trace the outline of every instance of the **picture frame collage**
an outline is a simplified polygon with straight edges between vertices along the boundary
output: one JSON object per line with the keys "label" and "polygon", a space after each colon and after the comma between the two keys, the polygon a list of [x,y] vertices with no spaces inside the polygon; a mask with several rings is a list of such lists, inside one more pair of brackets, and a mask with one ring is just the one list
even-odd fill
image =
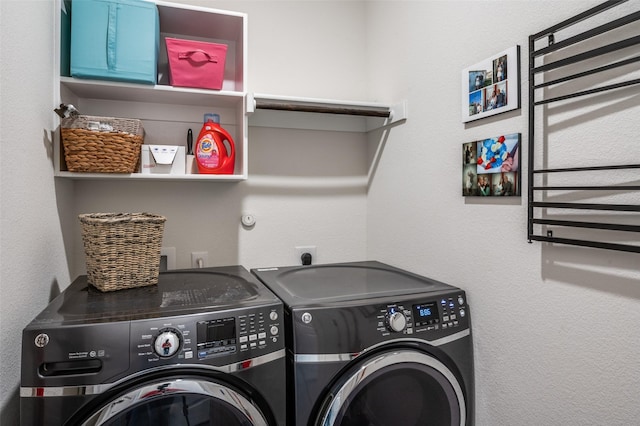
{"label": "picture frame collage", "polygon": [[521,133],[513,133],[462,144],[462,195],[487,197],[494,196],[521,196],[521,175],[520,171],[521,155]]}
{"label": "picture frame collage", "polygon": [[[467,197],[512,197],[521,195],[521,174],[520,170],[521,158],[521,133],[510,133],[464,143],[462,145],[462,196]],[[463,70],[461,76],[462,89],[461,93],[462,121],[465,123],[520,108],[520,46],[515,45]]]}
{"label": "picture frame collage", "polygon": [[461,101],[463,122],[468,122],[520,108],[521,99],[519,90],[520,84],[520,50],[519,46],[514,46],[463,70],[462,75],[462,96]]}

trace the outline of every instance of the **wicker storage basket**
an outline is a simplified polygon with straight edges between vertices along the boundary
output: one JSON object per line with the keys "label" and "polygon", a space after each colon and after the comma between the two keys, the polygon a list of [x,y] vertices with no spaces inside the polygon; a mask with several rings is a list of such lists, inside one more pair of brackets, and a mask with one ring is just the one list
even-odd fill
{"label": "wicker storage basket", "polygon": [[158,284],[161,245],[166,217],[147,213],[91,213],[79,215],[82,228],[82,235],[86,258],[88,282],[101,291],[105,292],[129,288],[153,285]]}
{"label": "wicker storage basket", "polygon": [[133,119],[79,115],[63,119],[61,127],[62,141],[67,169],[72,172],[115,173],[132,173],[137,170],[140,154],[141,146],[144,140],[144,130],[140,120]]}

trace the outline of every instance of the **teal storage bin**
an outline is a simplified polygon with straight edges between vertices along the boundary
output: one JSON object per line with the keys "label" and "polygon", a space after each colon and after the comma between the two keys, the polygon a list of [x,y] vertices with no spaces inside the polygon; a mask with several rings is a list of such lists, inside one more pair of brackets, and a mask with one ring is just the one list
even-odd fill
{"label": "teal storage bin", "polygon": [[70,50],[71,28],[71,0],[64,0],[59,4],[61,5],[60,36],[60,76],[70,77]]}
{"label": "teal storage bin", "polygon": [[71,76],[79,78],[99,79],[151,84],[157,84],[157,66],[159,47],[159,19],[157,7],[154,3],[140,0],[73,0],[71,20]]}

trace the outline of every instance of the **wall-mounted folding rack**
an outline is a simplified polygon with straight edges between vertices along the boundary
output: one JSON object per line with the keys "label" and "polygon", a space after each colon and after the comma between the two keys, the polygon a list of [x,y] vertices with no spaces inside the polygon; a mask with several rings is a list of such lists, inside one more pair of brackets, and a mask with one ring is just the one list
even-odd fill
{"label": "wall-mounted folding rack", "polygon": [[[537,241],[640,253],[639,237],[640,227],[640,179],[637,172],[640,167],[640,158],[634,154],[614,159],[606,155],[587,156],[579,140],[560,140],[564,146],[558,148],[551,139],[549,128],[565,128],[582,126],[583,132],[589,133],[588,122],[602,119],[604,115],[622,114],[637,105],[640,92],[631,92],[631,101],[623,99],[630,93],[623,89],[640,84],[636,62],[640,61],[640,12],[614,9],[629,0],[612,0],[601,4],[529,37],[529,141],[528,164],[528,242]],[[572,162],[559,167],[553,164],[555,150],[572,156]],[[594,112],[591,100],[594,95],[607,97],[601,101],[608,104]],[[615,128],[605,143],[620,146],[622,136],[618,135]],[[562,126],[556,124],[568,114],[574,114],[569,124]],[[638,146],[638,132],[634,133],[634,145]],[[569,35],[560,41],[559,32]],[[535,134],[536,127],[543,130],[541,135]],[[581,202],[593,199],[599,202]],[[537,145],[536,135],[542,144]]]}

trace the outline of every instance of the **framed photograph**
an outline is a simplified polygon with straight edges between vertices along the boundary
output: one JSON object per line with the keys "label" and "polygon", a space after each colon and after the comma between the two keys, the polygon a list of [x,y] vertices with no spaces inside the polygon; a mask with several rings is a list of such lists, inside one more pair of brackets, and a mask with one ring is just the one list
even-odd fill
{"label": "framed photograph", "polygon": [[520,47],[516,46],[497,54],[462,71],[462,117],[464,123],[520,108]]}
{"label": "framed photograph", "polygon": [[521,142],[521,133],[513,133],[462,144],[462,196],[521,196],[521,175],[519,167],[521,160],[520,148]]}

